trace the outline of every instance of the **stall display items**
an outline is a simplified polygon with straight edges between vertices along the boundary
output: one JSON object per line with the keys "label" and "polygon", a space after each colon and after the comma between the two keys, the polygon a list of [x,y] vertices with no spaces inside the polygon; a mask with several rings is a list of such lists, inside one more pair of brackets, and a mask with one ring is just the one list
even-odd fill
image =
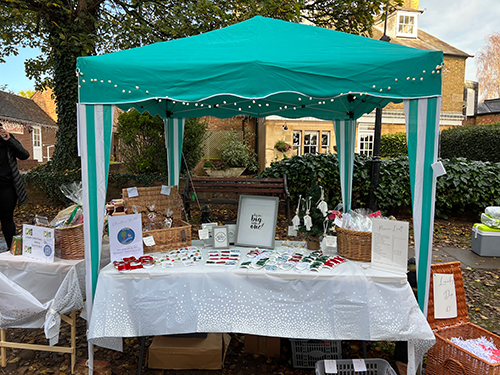
{"label": "stall display items", "polygon": [[192,266],[203,260],[203,257],[201,249],[192,246],[183,248],[170,250],[164,253],[152,255],[144,256],[137,258],[133,256],[127,257],[113,263],[116,269],[123,272],[131,271],[139,269],[149,269],[159,265],[163,268],[168,268],[173,267],[177,263],[181,263],[187,266]]}
{"label": "stall display items", "polygon": [[[435,334],[436,343],[428,352],[426,370],[426,374],[431,375],[452,374],[483,375],[500,375],[500,362],[492,363],[464,349],[452,341],[458,338],[465,340],[477,340],[483,338],[496,347],[500,348],[500,337],[470,322],[468,317],[463,280],[459,261],[447,263],[431,265],[431,271],[429,299],[427,319]],[[452,274],[455,286],[456,304],[457,313],[455,317],[441,319],[435,318],[435,304],[433,278],[433,274]]]}
{"label": "stall display items", "polygon": [[22,255],[22,235],[15,235],[17,236],[13,236],[12,244],[10,249],[10,253],[13,255]]}
{"label": "stall display items", "polygon": [[78,204],[75,204],[59,212],[51,222],[49,227],[54,228],[55,248],[55,255],[62,259],[84,259],[84,250],[83,217],[83,211],[82,206]]}
{"label": "stall display items", "polygon": [[182,209],[182,200],[179,194],[176,186],[155,186],[153,187],[146,187],[134,188],[134,194],[130,194],[128,189],[123,189],[122,192],[126,207],[126,212],[131,213],[140,213],[142,217],[143,229],[143,237],[151,236],[154,240],[154,245],[144,247],[144,252],[149,253],[158,252],[185,247],[191,245],[191,225],[181,219]]}

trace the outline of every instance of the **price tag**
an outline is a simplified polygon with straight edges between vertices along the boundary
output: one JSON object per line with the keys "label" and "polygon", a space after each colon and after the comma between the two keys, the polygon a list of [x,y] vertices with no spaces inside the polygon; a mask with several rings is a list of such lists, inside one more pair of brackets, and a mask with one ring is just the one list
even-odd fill
{"label": "price tag", "polygon": [[137,187],[130,187],[132,188],[127,188],[128,196],[129,198],[133,197],[137,197],[139,195],[138,192]]}
{"label": "price tag", "polygon": [[169,196],[171,192],[171,186],[162,185],[161,190],[160,194],[161,193],[163,195],[167,195]]}
{"label": "price tag", "polygon": [[334,224],[341,228],[343,227],[342,222],[337,216],[334,220]]}
{"label": "price tag", "polygon": [[336,247],[337,245],[337,237],[335,236],[326,236],[325,238],[325,242],[327,247]]}
{"label": "price tag", "polygon": [[209,230],[207,229],[201,229],[199,230],[198,231],[199,239],[202,240],[209,239]]}
{"label": "price tag", "polygon": [[356,372],[366,372],[367,370],[365,361],[362,359],[352,359],[354,370]]}
{"label": "price tag", "polygon": [[143,238],[143,241],[146,246],[154,246],[156,244],[154,240],[154,237],[152,236],[148,236]]}
{"label": "price tag", "polygon": [[327,374],[335,374],[337,373],[337,369],[336,360],[324,360],[325,372]]}
{"label": "price tag", "polygon": [[288,226],[288,236],[297,236],[297,230],[295,230],[293,226]]}

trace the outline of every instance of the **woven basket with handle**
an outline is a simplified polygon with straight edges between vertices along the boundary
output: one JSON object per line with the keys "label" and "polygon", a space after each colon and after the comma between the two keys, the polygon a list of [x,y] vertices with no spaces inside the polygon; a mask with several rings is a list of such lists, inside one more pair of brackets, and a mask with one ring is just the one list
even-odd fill
{"label": "woven basket with handle", "polygon": [[154,186],[152,187],[143,187],[137,188],[138,192],[138,196],[134,197],[129,197],[127,188],[122,190],[123,199],[125,200],[128,215],[133,213],[133,205],[141,213],[142,217],[143,227],[147,227],[149,223],[148,215],[149,209],[154,204],[154,212],[160,216],[166,214],[166,209],[171,209],[173,212],[172,217],[173,223],[171,228],[149,230],[143,232],[143,237],[148,236],[152,236],[155,242],[155,246],[144,246],[144,253],[164,251],[189,246],[191,245],[191,225],[181,219],[182,209],[182,199],[179,194],[176,186],[170,186],[170,195],[161,194],[162,186]]}
{"label": "woven basket with handle", "polygon": [[84,240],[83,223],[74,226],[63,228],[54,228],[55,246],[55,256],[64,259],[84,259],[84,255],[85,250],[84,245]]}
{"label": "woven basket with handle", "polygon": [[356,261],[367,262],[371,262],[371,255],[372,233],[368,232],[357,231],[346,229],[336,226],[337,238],[337,251],[339,255],[345,258]]}

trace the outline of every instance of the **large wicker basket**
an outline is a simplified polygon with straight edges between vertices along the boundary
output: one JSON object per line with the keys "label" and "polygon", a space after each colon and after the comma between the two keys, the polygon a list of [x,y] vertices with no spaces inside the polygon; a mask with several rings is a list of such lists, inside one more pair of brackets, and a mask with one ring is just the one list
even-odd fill
{"label": "large wicker basket", "polygon": [[[427,320],[434,331],[436,339],[436,343],[428,352],[427,356],[426,375],[500,375],[500,363],[492,364],[478,357],[454,344],[449,341],[452,337],[460,337],[466,340],[484,337],[492,339],[497,348],[500,348],[500,337],[474,324],[469,322],[462,275],[460,266],[460,262],[449,262],[451,263],[435,264],[431,265],[431,271],[429,297]],[[453,274],[455,284],[457,303],[457,317],[448,319],[434,319],[434,310],[433,273],[442,274]]]}
{"label": "large wicker basket", "polygon": [[179,194],[176,186],[172,186],[169,195],[161,194],[161,186],[154,186],[152,187],[145,187],[137,188],[138,192],[138,196],[134,197],[128,197],[128,192],[126,188],[121,191],[126,204],[126,209],[129,214],[133,213],[133,206],[140,207],[138,211],[141,211],[143,224],[145,226],[149,221],[147,215],[146,208],[154,204],[154,211],[160,213],[164,214],[166,209],[170,208],[173,212],[172,218],[173,222],[172,228],[158,229],[143,232],[143,236],[153,236],[156,245],[152,246],[144,246],[144,253],[156,252],[174,249],[191,245],[191,225],[181,219],[182,207],[182,199]]}
{"label": "large wicker basket", "polygon": [[84,245],[84,240],[83,223],[77,225],[65,228],[54,228],[55,246],[55,256],[64,259],[84,259],[84,254],[85,250]]}
{"label": "large wicker basket", "polygon": [[336,228],[337,236],[337,251],[339,255],[345,258],[356,261],[367,262],[371,262],[371,255],[372,233],[368,232],[356,231],[342,228],[337,226]]}

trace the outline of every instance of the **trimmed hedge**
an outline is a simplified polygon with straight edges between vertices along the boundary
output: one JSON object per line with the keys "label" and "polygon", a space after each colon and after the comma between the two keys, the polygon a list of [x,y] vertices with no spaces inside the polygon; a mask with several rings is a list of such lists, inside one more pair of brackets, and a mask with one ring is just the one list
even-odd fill
{"label": "trimmed hedge", "polygon": [[389,134],[385,134],[381,136],[380,149],[380,153],[381,157],[400,157],[398,156],[408,155],[406,133],[401,132],[399,133]]}
{"label": "trimmed hedge", "polygon": [[494,163],[500,162],[500,124],[468,126],[450,128],[442,131],[440,139],[440,157],[444,159],[459,158],[465,158],[469,160],[488,161]]}

